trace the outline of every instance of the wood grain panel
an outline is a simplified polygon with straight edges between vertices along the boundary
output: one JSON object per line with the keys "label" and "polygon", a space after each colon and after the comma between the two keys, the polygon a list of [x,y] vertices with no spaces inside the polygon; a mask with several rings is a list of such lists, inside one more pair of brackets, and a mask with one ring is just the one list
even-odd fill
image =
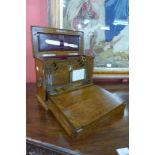
{"label": "wood grain panel", "polygon": [[[59,95],[51,96],[50,99],[53,102],[49,102],[48,106],[52,111],[54,115],[61,115],[61,117],[56,117],[58,120],[68,133],[69,131],[67,130],[70,130],[70,136],[75,137],[82,134],[87,128],[90,128],[102,121],[98,120],[100,119],[104,119],[102,120],[110,119],[112,116],[120,113],[120,115],[124,113],[125,104],[122,99],[112,94],[106,90],[95,85],[94,85],[83,88],[66,93],[64,93]],[[55,112],[51,107],[55,106],[56,107],[54,109],[58,108]],[[65,126],[66,122],[68,122],[67,126]],[[101,124],[104,124],[103,120]]]}

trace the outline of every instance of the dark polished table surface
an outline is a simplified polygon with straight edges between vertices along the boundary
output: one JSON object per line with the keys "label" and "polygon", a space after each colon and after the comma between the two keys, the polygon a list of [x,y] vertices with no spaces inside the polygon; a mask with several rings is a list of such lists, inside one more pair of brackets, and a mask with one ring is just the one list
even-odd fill
{"label": "dark polished table surface", "polygon": [[123,118],[115,118],[117,119],[106,123],[104,126],[102,125],[92,131],[91,134],[78,140],[73,140],[69,138],[54,117],[50,112],[44,110],[38,103],[36,99],[36,93],[35,84],[27,83],[27,92],[26,97],[27,101],[26,109],[27,113],[26,120],[27,124],[26,125],[26,131],[27,141],[32,140],[36,141],[49,147],[61,150],[62,154],[74,154],[74,151],[82,154],[97,155],[117,155],[116,149],[121,148],[129,147],[129,121],[128,117],[129,97],[128,84],[119,84],[121,85],[113,84],[105,84],[99,85],[110,91],[114,94],[119,96],[125,100],[127,104],[124,114]]}

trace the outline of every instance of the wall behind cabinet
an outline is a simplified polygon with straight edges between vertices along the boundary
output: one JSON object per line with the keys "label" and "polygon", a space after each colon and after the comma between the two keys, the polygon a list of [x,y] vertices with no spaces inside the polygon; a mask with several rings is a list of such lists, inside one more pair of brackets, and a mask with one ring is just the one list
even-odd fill
{"label": "wall behind cabinet", "polygon": [[34,61],[32,53],[31,33],[30,25],[39,26],[48,26],[48,10],[47,6],[48,0],[26,0],[26,82],[35,82],[35,74]]}

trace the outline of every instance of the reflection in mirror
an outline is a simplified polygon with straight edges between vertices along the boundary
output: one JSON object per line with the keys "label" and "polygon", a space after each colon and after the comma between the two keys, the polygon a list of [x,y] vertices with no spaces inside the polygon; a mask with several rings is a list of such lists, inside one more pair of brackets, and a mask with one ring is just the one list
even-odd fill
{"label": "reflection in mirror", "polygon": [[[61,45],[61,42],[59,41],[47,39],[45,41],[46,45],[47,44],[59,46]],[[67,47],[78,48],[78,45],[74,44],[70,44],[66,42],[64,42],[64,46]]]}

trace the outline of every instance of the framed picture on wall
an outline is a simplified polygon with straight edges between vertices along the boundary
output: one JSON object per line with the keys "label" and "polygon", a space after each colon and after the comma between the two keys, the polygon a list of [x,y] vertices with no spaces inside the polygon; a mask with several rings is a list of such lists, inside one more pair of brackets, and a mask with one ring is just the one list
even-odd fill
{"label": "framed picture on wall", "polygon": [[84,32],[84,42],[85,54],[92,55],[94,56],[94,73],[111,73],[115,74],[119,73],[124,74],[128,74],[129,68],[129,38],[128,40],[129,32],[129,1],[127,0],[69,0],[49,0],[48,2],[49,10],[48,8],[49,14],[49,26],[60,28],[75,30]]}

